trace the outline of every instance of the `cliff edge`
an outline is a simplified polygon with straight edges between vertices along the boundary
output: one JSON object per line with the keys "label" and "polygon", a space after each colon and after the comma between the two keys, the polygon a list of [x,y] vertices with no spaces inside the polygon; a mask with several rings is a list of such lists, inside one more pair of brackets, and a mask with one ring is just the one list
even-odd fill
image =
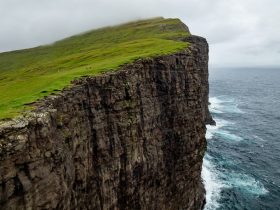
{"label": "cliff edge", "polygon": [[202,161],[206,148],[205,134],[206,130],[205,123],[212,120],[208,110],[208,45],[205,39],[197,36],[189,36],[184,40],[190,43],[189,47],[177,53],[139,60],[131,64],[123,66],[116,72],[110,72],[98,76],[86,77],[73,81],[71,86],[57,94],[49,96],[35,103],[35,109],[26,116],[0,123],[0,209],[94,209],[98,210],[115,209],[128,210],[135,209],[198,210],[202,209],[205,201],[205,192],[201,178]]}

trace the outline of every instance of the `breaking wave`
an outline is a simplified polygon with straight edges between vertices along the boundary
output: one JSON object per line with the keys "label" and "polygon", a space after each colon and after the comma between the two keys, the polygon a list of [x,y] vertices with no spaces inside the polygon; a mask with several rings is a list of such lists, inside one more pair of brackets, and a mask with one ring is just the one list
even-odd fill
{"label": "breaking wave", "polygon": [[224,113],[235,113],[240,114],[245,113],[239,109],[238,105],[235,100],[235,99],[223,96],[219,96],[221,97],[212,97],[209,99],[210,103],[210,105],[209,109],[211,113],[221,114]]}
{"label": "breaking wave", "polygon": [[215,167],[215,166],[211,160],[211,157],[208,155],[206,155],[203,161],[202,176],[204,183],[206,191],[206,204],[204,210],[210,210],[217,209],[220,205],[218,201],[219,201],[220,194],[221,190],[224,186],[222,182],[219,178],[218,176],[218,172]]}
{"label": "breaking wave", "polygon": [[[205,210],[213,210],[217,209],[221,206],[220,201],[221,197],[221,193],[223,189],[227,189],[234,188],[253,195],[263,195],[268,192],[260,181],[258,181],[250,175],[243,173],[239,173],[235,171],[227,171],[223,166],[227,165],[227,167],[231,167],[226,162],[212,157],[207,153],[204,158],[203,163],[202,172],[202,176],[206,191],[206,201]],[[216,126],[207,125],[206,140],[215,142],[216,137],[222,141],[237,143],[241,142],[244,138],[238,134],[233,133],[235,122],[230,121],[223,119],[223,114],[227,114],[231,113],[238,114],[244,114],[243,110],[240,110],[236,101],[232,98],[228,98],[224,96],[214,97],[210,98],[210,104],[209,108],[210,112],[215,116]],[[228,161],[228,163],[234,164],[234,161]],[[224,162],[221,164],[219,163]]]}

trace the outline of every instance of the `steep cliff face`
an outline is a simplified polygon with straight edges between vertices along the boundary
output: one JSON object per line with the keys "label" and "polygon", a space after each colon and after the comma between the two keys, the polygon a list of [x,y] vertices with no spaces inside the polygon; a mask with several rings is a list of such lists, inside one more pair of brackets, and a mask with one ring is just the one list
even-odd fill
{"label": "steep cliff face", "polygon": [[87,77],[74,81],[72,87],[63,90],[60,94],[50,96],[35,104],[36,110],[22,118],[4,123],[0,126],[0,203],[1,209],[120,209],[201,209],[203,205],[205,192],[201,179],[201,169],[203,156],[206,148],[205,134],[206,130],[205,123],[211,121],[208,109],[208,46],[206,40],[199,37],[191,36],[186,40],[193,44],[187,49],[176,54],[138,61],[123,67],[119,71],[95,77]]}

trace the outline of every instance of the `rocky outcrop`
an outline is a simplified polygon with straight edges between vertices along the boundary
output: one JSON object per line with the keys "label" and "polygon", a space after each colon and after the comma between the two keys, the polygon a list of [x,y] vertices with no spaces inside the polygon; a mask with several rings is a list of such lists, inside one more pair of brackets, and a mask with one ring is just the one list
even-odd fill
{"label": "rocky outcrop", "polygon": [[208,46],[206,40],[199,37],[191,36],[186,40],[193,44],[185,50],[175,54],[137,61],[132,64],[124,66],[118,71],[94,77],[87,77],[74,81],[72,85],[56,95],[52,95],[38,102],[34,105],[36,109],[24,117],[7,122],[3,122],[0,127],[0,209],[93,209],[99,210],[116,209],[126,210],[149,209],[201,209],[205,199],[205,193],[201,178],[201,171],[202,161],[206,147],[205,132],[205,123],[212,119],[207,108],[208,102]]}

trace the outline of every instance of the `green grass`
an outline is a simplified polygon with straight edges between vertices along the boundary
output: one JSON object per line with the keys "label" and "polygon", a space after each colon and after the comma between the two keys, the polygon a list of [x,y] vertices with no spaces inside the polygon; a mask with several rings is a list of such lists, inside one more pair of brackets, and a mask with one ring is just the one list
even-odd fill
{"label": "green grass", "polygon": [[53,44],[24,50],[0,53],[0,119],[12,118],[18,115],[31,107],[26,105],[54,92],[58,91],[69,85],[73,79],[86,75],[96,75],[108,71],[116,70],[121,65],[130,63],[140,58],[153,57],[158,55],[169,54],[173,53],[187,47],[188,43],[179,41],[179,38],[185,37],[189,35],[185,28],[183,23],[178,19],[173,19],[155,18],[155,19],[133,22],[113,27],[107,27],[91,31],[62,40]]}

